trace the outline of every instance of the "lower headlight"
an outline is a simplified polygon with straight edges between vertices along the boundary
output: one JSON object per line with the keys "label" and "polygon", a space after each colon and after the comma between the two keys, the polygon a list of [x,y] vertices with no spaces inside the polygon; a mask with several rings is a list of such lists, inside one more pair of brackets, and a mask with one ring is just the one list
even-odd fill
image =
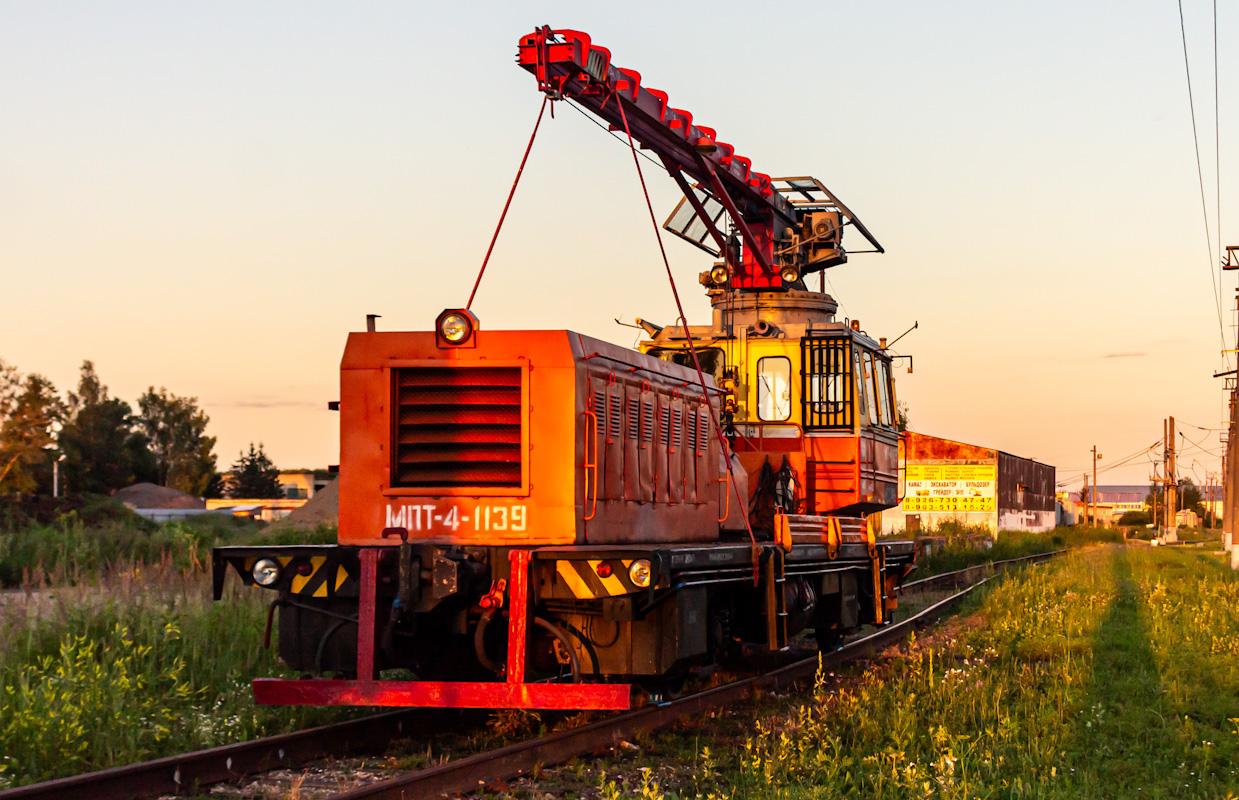
{"label": "lower headlight", "polygon": [[629,568],[629,576],[632,583],[639,588],[646,588],[650,585],[651,579],[651,573],[650,562],[645,559],[640,559],[633,562]]}
{"label": "lower headlight", "polygon": [[272,559],[264,558],[257,561],[252,568],[251,573],[254,580],[258,585],[266,587],[272,585],[279,579],[281,571],[279,563]]}

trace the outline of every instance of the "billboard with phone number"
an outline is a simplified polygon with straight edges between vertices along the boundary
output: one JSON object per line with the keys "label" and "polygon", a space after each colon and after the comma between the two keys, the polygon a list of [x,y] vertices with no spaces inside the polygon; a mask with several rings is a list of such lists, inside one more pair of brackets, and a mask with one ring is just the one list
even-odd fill
{"label": "billboard with phone number", "polygon": [[996,496],[997,464],[907,464],[905,473],[906,478],[903,508],[904,512],[996,512]]}

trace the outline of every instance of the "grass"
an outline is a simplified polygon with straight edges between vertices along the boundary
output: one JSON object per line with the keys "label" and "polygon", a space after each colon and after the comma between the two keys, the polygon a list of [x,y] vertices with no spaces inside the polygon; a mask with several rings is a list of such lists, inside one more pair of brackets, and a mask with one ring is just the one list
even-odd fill
{"label": "grass", "polygon": [[59,584],[87,580],[115,569],[172,562],[180,570],[199,570],[210,563],[210,551],[213,546],[228,544],[282,544],[335,542],[335,526],[321,526],[312,532],[284,529],[268,533],[260,523],[223,515],[204,515],[181,521],[155,524],[130,513],[89,525],[72,511],[50,524],[29,523],[15,530],[0,531],[0,588],[43,583]]}
{"label": "grass", "polygon": [[350,711],[255,706],[249,687],[251,677],[286,674],[274,651],[261,648],[266,612],[263,595],[230,580],[222,603],[210,602],[208,574],[201,571],[184,572],[169,563],[111,574],[94,582],[31,594],[29,599],[6,597],[0,615],[0,787],[27,783],[252,738],[340,718]]}
{"label": "grass", "polygon": [[1090,798],[1234,797],[1239,781],[1239,582],[1215,555],[1197,550],[1113,546],[1074,552],[1062,561],[1018,572],[987,591],[945,628],[889,652],[881,660],[838,674],[820,674],[812,692],[786,697],[766,695],[745,706],[684,722],[675,729],[635,740],[640,754],[612,757],[585,768],[579,762],[511,791],[511,796],[542,797],[549,784],[560,794],[608,798],[842,798],[983,797]]}
{"label": "grass", "polygon": [[1117,529],[1074,527],[1058,527],[1047,533],[1035,533],[1024,531],[1000,531],[995,539],[985,538],[993,543],[987,550],[976,547],[977,538],[971,530],[959,530],[944,526],[934,535],[945,536],[947,542],[944,548],[918,561],[914,579],[957,570],[989,562],[1016,558],[1063,549],[1077,548],[1099,543],[1124,541],[1123,532]]}
{"label": "grass", "polygon": [[0,586],[22,588],[0,596],[0,789],[320,724],[364,712],[352,709],[256,707],[249,681],[258,676],[290,676],[273,651],[261,647],[270,594],[243,587],[232,577],[219,604],[210,598],[210,549],[221,544],[281,544],[335,542],[336,528],[269,531],[259,524],[222,515],[205,515],[178,522],[154,524],[105,499],[91,498],[81,508],[60,513],[52,522],[6,517],[8,530],[0,530]]}

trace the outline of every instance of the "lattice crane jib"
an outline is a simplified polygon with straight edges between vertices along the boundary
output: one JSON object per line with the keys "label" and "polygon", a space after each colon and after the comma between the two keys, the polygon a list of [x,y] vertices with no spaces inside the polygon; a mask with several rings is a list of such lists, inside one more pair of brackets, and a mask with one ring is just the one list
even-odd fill
{"label": "lattice crane jib", "polygon": [[764,290],[801,287],[804,276],[846,262],[847,253],[842,244],[843,229],[851,224],[870,244],[874,253],[884,249],[851,211],[819,181],[810,177],[773,178],[752,168],[752,160],[737,153],[733,146],[718,139],[716,130],[694,122],[692,112],[671,106],[667,93],[643,85],[641,73],[613,65],[609,49],[594,44],[584,32],[545,26],[519,39],[517,63],[537,78],[539,89],[553,100],[568,99],[607,122],[611,130],[629,134],[642,148],[655,154],[685,194],[663,228],[727,262],[726,290]]}

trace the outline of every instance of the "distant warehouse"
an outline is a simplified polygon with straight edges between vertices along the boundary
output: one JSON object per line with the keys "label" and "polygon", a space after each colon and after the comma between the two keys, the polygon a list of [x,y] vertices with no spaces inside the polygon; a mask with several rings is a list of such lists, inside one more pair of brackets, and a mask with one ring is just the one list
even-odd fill
{"label": "distant warehouse", "polygon": [[1055,527],[1055,467],[996,450],[907,431],[900,442],[900,456],[903,500],[900,505],[883,513],[883,528],[885,532],[933,530],[940,522],[949,520],[971,525],[985,526],[995,533],[1000,530],[1048,531]]}

